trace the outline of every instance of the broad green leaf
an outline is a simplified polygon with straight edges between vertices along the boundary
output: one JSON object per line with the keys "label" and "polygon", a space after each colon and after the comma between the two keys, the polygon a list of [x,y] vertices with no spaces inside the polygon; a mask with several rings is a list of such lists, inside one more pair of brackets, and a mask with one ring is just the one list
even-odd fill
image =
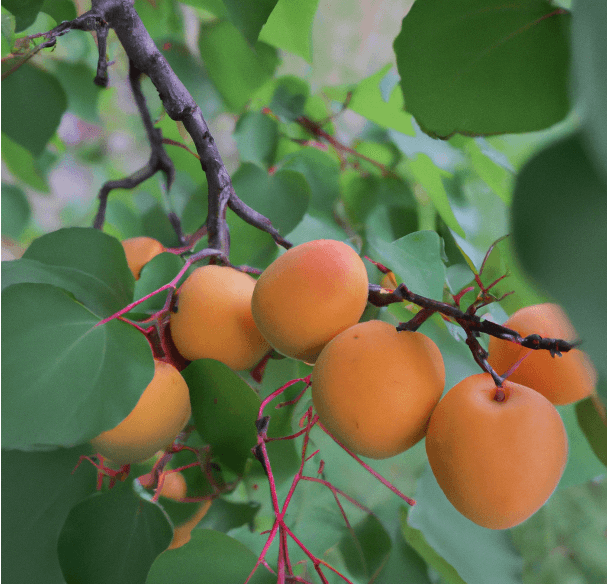
{"label": "broad green leaf", "polygon": [[[606,375],[606,231],[606,177],[598,174],[582,145],[580,135],[573,135],[546,148],[530,160],[518,174],[513,198],[512,219],[512,238],[517,257],[525,271],[563,306],[584,344],[583,348],[590,355],[601,377]],[[605,387],[598,387],[602,401],[606,404]]]}
{"label": "broad green leaf", "polygon": [[598,46],[606,45],[607,13],[602,2],[576,2],[572,27],[572,57],[573,61],[572,74],[575,85],[576,95],[579,101],[578,106],[582,109],[585,141],[594,162],[598,167],[599,173],[605,176],[607,169],[607,135],[606,116],[607,90],[605,80],[607,65],[607,56],[605,52],[596,50]]}
{"label": "broad green leaf", "polygon": [[287,239],[295,245],[319,239],[333,239],[347,242],[348,234],[326,215],[311,213],[306,213],[297,227],[289,233]]}
{"label": "broad green leaf", "polygon": [[256,43],[255,49],[249,46],[245,39],[233,25],[225,20],[202,25],[199,40],[199,47],[205,68],[229,109],[233,111],[240,111],[250,99],[255,90],[259,89],[272,74],[277,65],[277,59],[275,50],[261,42]]}
{"label": "broad green leaf", "polygon": [[340,196],[340,188],[339,181],[340,171],[338,162],[328,154],[313,148],[307,148],[298,153],[292,154],[282,160],[282,168],[297,171],[303,174],[310,186],[310,199],[309,210],[316,211],[332,218],[334,205]]}
{"label": "broad green leaf", "polygon": [[408,509],[401,506],[400,513],[400,520],[402,532],[407,542],[424,558],[428,565],[434,569],[448,584],[467,584],[458,574],[456,570],[430,546],[423,533],[419,530],[412,527],[407,521]]}
{"label": "broad green leaf", "polygon": [[77,17],[76,9],[72,0],[44,0],[40,10],[48,14],[55,19],[57,23],[67,20],[71,20]]}
{"label": "broad green leaf", "polygon": [[606,466],[607,458],[606,452],[607,434],[607,430],[605,421],[599,413],[594,405],[592,398],[586,398],[576,404],[575,408],[578,422],[595,454],[602,463]]}
{"label": "broad green leaf", "polygon": [[160,38],[165,38],[169,35],[174,37],[176,41],[181,41],[183,36],[183,25],[182,16],[175,2],[151,2],[148,0],[135,0],[134,5],[135,9],[140,17],[150,35],[155,41]]}
{"label": "broad green leaf", "polygon": [[543,584],[551,582],[596,583],[606,582],[606,480],[605,476],[579,486],[556,492],[543,508],[525,522],[511,530],[510,534],[514,543],[524,560],[524,573],[523,581],[530,584]]}
{"label": "broad green leaf", "polygon": [[[414,136],[415,132],[412,123],[412,116],[404,111],[403,96],[398,86],[393,89],[388,100],[383,99],[381,88],[381,83],[391,68],[392,64],[388,64],[376,73],[360,82],[352,89],[348,107],[359,114],[382,127],[396,130],[406,135]],[[325,93],[335,100],[345,102],[348,94],[344,88],[326,88]]]}
{"label": "broad green leaf", "polygon": [[312,63],[312,27],[319,0],[278,0],[275,7],[261,31],[259,39],[270,45],[299,56],[308,62]]}
{"label": "broad green leaf", "polygon": [[270,105],[272,112],[278,116],[284,121],[294,121],[304,113],[304,107],[310,92],[310,87],[307,82],[296,77],[290,76],[286,76],[278,80]]}
{"label": "broad green leaf", "polygon": [[460,514],[447,499],[436,481],[428,463],[422,476],[419,480],[415,497],[417,504],[408,512],[407,523],[411,528],[421,532],[427,543],[436,554],[455,569],[462,580],[468,584],[481,584],[491,582],[495,584],[522,584],[522,560],[512,544],[508,530],[491,530],[477,525]]}
{"label": "broad green leaf", "polygon": [[[170,253],[163,253],[154,257],[143,268],[140,275],[140,279],[136,281],[134,297],[135,301],[157,290],[172,280],[184,265],[183,260],[177,255]],[[135,308],[138,313],[148,313],[152,314],[162,309],[164,305],[168,292],[165,291],[155,295]]]}
{"label": "broad green leaf", "polygon": [[432,201],[435,208],[445,223],[460,236],[465,237],[465,233],[455,217],[450,205],[444,184],[441,179],[451,176],[448,172],[442,170],[435,165],[429,156],[425,154],[419,154],[408,160],[407,167],[414,177],[421,185]]}
{"label": "broad green leaf", "polygon": [[251,526],[256,515],[259,510],[259,506],[256,502],[242,503],[234,503],[219,497],[214,500],[207,513],[197,526],[197,529],[211,529],[216,531],[227,532],[243,525]]}
{"label": "broad green leaf", "polygon": [[423,130],[433,137],[446,138],[455,133],[471,135],[528,132],[549,127],[564,118],[569,110],[568,87],[569,48],[568,35],[570,14],[543,0],[521,0],[507,5],[501,0],[427,0],[416,2],[403,20],[401,33],[395,38],[394,47],[406,109],[412,113]]}
{"label": "broad green leaf", "polygon": [[308,206],[310,195],[310,188],[305,178],[298,172],[291,170],[280,170],[272,175],[252,163],[245,163],[233,174],[232,181],[236,194],[248,205],[269,219],[283,236],[293,230],[303,218]]}
{"label": "broad green leaf", "polygon": [[470,158],[473,169],[478,176],[507,204],[511,203],[514,178],[513,172],[508,170],[491,159],[479,146],[475,140],[468,140],[465,149]]}
{"label": "broad green leaf", "polygon": [[43,193],[47,193],[49,189],[45,175],[41,171],[37,164],[36,160],[30,151],[11,139],[2,131],[1,145],[2,155],[2,159],[6,164],[11,173],[26,184]]}
{"label": "broad green leaf", "polygon": [[239,217],[229,210],[227,214],[227,221],[230,232],[230,260],[235,265],[248,265],[260,269],[267,267],[276,256],[278,252],[278,247],[271,236],[267,233],[257,228],[246,223]]}
{"label": "broad green leaf", "polygon": [[275,153],[278,139],[278,125],[276,121],[270,117],[260,112],[247,112],[240,117],[236,125],[233,136],[236,142],[241,162],[251,162],[267,168],[273,163]]}
{"label": "broad green leaf", "polygon": [[[122,245],[114,238],[98,230],[91,228],[72,227],[58,230],[47,234],[33,241],[23,255],[24,261],[20,269],[16,263],[15,270],[23,282],[47,282],[66,289],[74,294],[77,299],[98,316],[105,317],[112,315],[130,303],[133,297],[134,280],[127,265]],[[44,272],[55,275],[59,281],[38,280],[36,274]],[[48,268],[43,270],[32,262],[39,262]],[[32,269],[32,274],[27,273]]]}
{"label": "broad green leaf", "polygon": [[2,234],[13,238],[18,239],[26,226],[30,220],[31,212],[30,206],[26,196],[21,188],[3,182],[1,188],[2,223],[1,228]]}
{"label": "broad green leaf", "polygon": [[353,533],[348,533],[343,536],[338,545],[350,573],[365,581],[379,573],[390,555],[392,546],[391,539],[380,521],[373,515],[367,515],[364,519],[353,526]]}
{"label": "broad green leaf", "polygon": [[96,328],[99,319],[62,289],[46,284],[16,284],[2,291],[4,314],[2,322],[2,338],[4,345],[2,376],[3,421],[2,428],[2,444],[6,449],[37,450],[82,443],[115,426],[129,414],[153,376],[153,360],[149,344],[143,335],[126,323],[115,320]]}
{"label": "broad green leaf", "polygon": [[13,584],[30,584],[35,581],[47,584],[64,584],[57,555],[57,540],[62,526],[71,507],[95,491],[96,485],[96,470],[86,461],[72,474],[80,456],[90,454],[90,446],[81,446],[73,448],[50,452],[28,453],[16,451],[2,450],[2,480],[2,576]]}
{"label": "broad green leaf", "polygon": [[16,32],[19,32],[29,27],[36,20],[38,13],[42,8],[44,0],[2,0],[2,6],[9,10],[16,17]]}
{"label": "broad green leaf", "polygon": [[242,474],[246,459],[252,457],[251,450],[257,443],[255,423],[257,419],[260,400],[254,391],[234,372],[228,367],[220,362],[208,359],[193,361],[182,373],[190,389],[192,412],[198,433],[211,445],[213,455],[238,474]]}
{"label": "broad green leaf", "polygon": [[[162,553],[154,562],[144,584],[200,584],[237,584],[245,581],[256,564],[257,557],[244,545],[226,534],[208,529],[194,529],[189,543],[179,548]],[[269,584],[276,580],[264,566],[260,566],[251,580],[251,584]]]}
{"label": "broad green leaf", "polygon": [[277,4],[277,0],[223,0],[228,16],[233,24],[237,27],[249,43],[253,44],[257,41],[260,31],[267,21],[269,16]]}
{"label": "broad green leaf", "polygon": [[3,80],[1,112],[3,123],[2,131],[13,140],[28,150],[35,156],[40,156],[43,152],[47,143],[54,135],[59,125],[62,115],[66,111],[68,102],[66,93],[55,76],[27,63]]}
{"label": "broad green leaf", "polygon": [[75,505],[70,511],[60,533],[57,548],[61,568],[67,584],[105,584],[109,582],[129,584],[143,584],[150,568],[156,557],[168,547],[172,537],[172,527],[159,505],[144,500],[133,493],[109,492],[92,496]]}
{"label": "broad green leaf", "polygon": [[378,239],[370,240],[370,247],[374,253],[373,260],[378,261],[391,269],[395,274],[399,282],[403,282],[414,293],[438,300],[442,300],[445,277],[445,266],[442,259],[441,248],[441,241],[437,233],[429,231],[418,231],[390,243]]}

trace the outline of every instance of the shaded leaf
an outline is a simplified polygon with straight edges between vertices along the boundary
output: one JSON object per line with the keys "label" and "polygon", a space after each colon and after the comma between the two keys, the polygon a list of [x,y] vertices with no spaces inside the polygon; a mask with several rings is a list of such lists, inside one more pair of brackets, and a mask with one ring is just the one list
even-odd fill
{"label": "shaded leaf", "polygon": [[276,121],[270,117],[260,112],[248,112],[239,118],[235,128],[233,136],[237,144],[241,162],[251,162],[267,168],[271,165],[274,159],[278,138],[278,125]]}
{"label": "shaded leaf", "polygon": [[606,449],[607,439],[607,432],[606,423],[597,410],[592,398],[587,398],[577,403],[575,407],[578,422],[586,437],[591,447],[600,461],[605,465],[607,461]]}
{"label": "shaded leaf", "polygon": [[40,10],[41,10],[44,0],[2,0],[2,5],[14,15],[16,19],[16,24],[15,31],[19,32],[27,28],[34,23]]}
{"label": "shaded leaf", "polygon": [[260,31],[268,19],[278,0],[222,0],[231,21],[241,32],[248,42],[253,44],[258,38]]}
{"label": "shaded leaf", "polygon": [[24,193],[19,187],[2,182],[1,192],[2,220],[1,230],[3,235],[7,235],[16,239],[19,237],[28,223],[31,215],[31,211],[29,203]]}

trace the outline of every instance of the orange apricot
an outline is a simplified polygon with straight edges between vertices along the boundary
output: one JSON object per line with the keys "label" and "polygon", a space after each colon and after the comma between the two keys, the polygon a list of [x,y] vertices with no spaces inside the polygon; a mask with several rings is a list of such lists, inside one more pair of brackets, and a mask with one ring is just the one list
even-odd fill
{"label": "orange apricot", "polygon": [[145,461],[158,451],[163,449],[173,441],[186,425],[191,415],[188,386],[178,370],[169,364],[155,359],[155,371],[153,379],[143,392],[134,409],[115,427],[99,435],[90,442],[98,453],[121,465]]}
{"label": "orange apricot", "polygon": [[316,240],[293,247],[278,258],[263,272],[256,284],[252,299],[252,313],[257,326],[273,348],[284,355],[313,363],[325,345],[338,334],[358,322],[366,306],[368,293],[368,278],[364,263],[354,250],[344,243],[332,240]]}
{"label": "orange apricot", "polygon": [[426,436],[426,449],[430,465],[439,485],[448,499],[461,514],[477,524],[492,529],[507,529],[524,521],[537,511],[553,493],[563,473],[567,461],[568,445],[566,430],[559,414],[553,405],[541,394],[525,386],[505,381],[500,393],[489,374],[483,373],[469,376],[449,390],[432,413]]}
{"label": "orange apricot", "polygon": [[192,517],[182,524],[174,528],[173,538],[168,548],[166,549],[175,549],[184,545],[190,541],[191,537],[191,532],[207,513],[211,505],[211,500],[209,499],[201,503]]}
{"label": "orange apricot", "polygon": [[408,331],[398,332],[394,326],[382,321],[372,320],[355,325],[338,335],[323,349],[314,366],[312,377],[312,397],[314,406],[321,422],[336,438],[355,453],[377,459],[391,457],[413,446],[424,436],[428,420],[442,393],[445,379],[445,371],[441,353],[433,341],[421,333]]}
{"label": "orange apricot", "polygon": [[128,266],[136,280],[140,279],[140,274],[143,267],[146,264],[154,257],[165,251],[163,244],[152,238],[143,236],[127,239],[122,242],[126,257]]}
{"label": "orange apricot", "polygon": [[[164,475],[161,489],[160,496],[177,501],[181,500],[186,496],[187,490],[187,483],[182,473],[178,471],[179,472],[168,472]],[[152,488],[155,486],[155,482],[152,471],[139,477],[138,480],[143,487],[148,488]]]}
{"label": "orange apricot", "polygon": [[249,275],[230,267],[207,265],[194,270],[179,289],[177,299],[177,312],[172,313],[170,319],[171,337],[180,354],[188,360],[208,358],[222,362],[235,370],[251,369],[271,348],[256,326],[251,311],[251,299],[256,281]]}
{"label": "orange apricot", "polygon": [[[594,390],[597,380],[597,374],[588,356],[578,348],[553,358],[549,351],[528,349],[517,344],[490,336],[488,363],[501,376],[521,359],[525,358],[508,378],[512,382],[530,387],[541,393],[554,404],[559,405],[569,404],[589,396]],[[556,338],[573,341],[577,339],[577,334],[564,311],[556,304],[546,303],[519,309],[503,325],[516,331],[523,337],[533,334],[538,334],[543,337]]]}

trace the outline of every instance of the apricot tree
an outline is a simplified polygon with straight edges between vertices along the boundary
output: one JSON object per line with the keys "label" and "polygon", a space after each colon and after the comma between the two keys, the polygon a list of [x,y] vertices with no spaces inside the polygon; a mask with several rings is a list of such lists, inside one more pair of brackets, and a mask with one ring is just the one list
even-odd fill
{"label": "apricot tree", "polygon": [[[2,0],[2,303],[3,576],[15,583],[316,582],[511,583],[563,577],[605,579],[606,345],[606,193],[605,66],[594,47],[605,44],[605,15],[598,6],[536,0],[420,0],[395,9],[357,2],[356,45],[348,46],[326,5],[315,0]],[[372,47],[381,60],[341,77],[338,71]],[[339,5],[344,17],[354,12],[345,0]]]}

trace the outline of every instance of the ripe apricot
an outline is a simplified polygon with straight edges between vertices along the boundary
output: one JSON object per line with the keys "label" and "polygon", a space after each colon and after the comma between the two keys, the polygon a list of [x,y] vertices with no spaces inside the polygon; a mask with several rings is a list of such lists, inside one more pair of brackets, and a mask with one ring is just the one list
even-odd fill
{"label": "ripe apricot", "polygon": [[175,549],[184,545],[190,541],[191,537],[191,532],[207,513],[211,505],[211,500],[206,500],[200,504],[193,516],[184,523],[174,528],[173,538],[168,548],[166,549]]}
{"label": "ripe apricot", "polygon": [[170,364],[156,360],[154,377],[141,396],[135,407],[126,418],[115,427],[98,435],[91,442],[96,451],[116,463],[121,465],[145,461],[159,450],[163,449],[172,442],[186,425],[191,414],[188,386],[178,370]]}
{"label": "ripe apricot", "polygon": [[171,314],[170,323],[171,336],[177,349],[182,356],[189,360],[208,358],[217,360],[236,370],[244,370],[252,367],[271,349],[254,322],[251,311],[251,299],[256,281],[249,275],[232,268],[212,265],[208,265],[194,270],[178,291],[177,304],[177,312]]}
{"label": "ripe apricot", "polygon": [[445,371],[441,353],[433,341],[421,333],[408,331],[398,332],[394,326],[382,321],[374,320],[358,324],[337,335],[322,351],[315,364],[312,376],[312,399],[320,420],[337,439],[356,453],[378,459],[393,456],[413,446],[424,436],[428,420],[442,393],[445,379]]}
{"label": "ripe apricot", "polygon": [[256,284],[252,300],[252,313],[257,326],[273,348],[284,355],[313,363],[325,345],[338,334],[358,322],[365,308],[368,294],[368,279],[365,267],[360,257],[345,243],[332,240],[317,240],[293,247],[273,262],[262,274]]}
{"label": "ripe apricot", "polygon": [[439,485],[449,500],[460,513],[477,524],[492,529],[507,529],[525,521],[545,503],[556,487],[564,471],[568,450],[567,435],[561,417],[553,405],[541,394],[527,387],[507,381],[503,384],[501,396],[490,374],[482,373],[468,377],[449,390],[436,407],[431,417],[426,437],[426,449],[430,465]]}
{"label": "ripe apricot", "polygon": [[143,266],[149,262],[154,257],[165,251],[164,246],[158,240],[148,237],[143,236],[127,239],[122,242],[128,265],[135,279],[138,280]]}
{"label": "ripe apricot", "polygon": [[[552,357],[548,351],[528,349],[512,342],[490,337],[488,363],[501,376],[521,358],[526,356],[514,372],[509,375],[510,381],[535,389],[556,405],[568,404],[586,397],[593,392],[597,379],[597,374],[588,356],[579,349],[574,349],[557,357]],[[523,337],[533,334],[538,334],[543,337],[556,338],[573,341],[577,339],[577,334],[564,311],[557,304],[546,303],[519,309],[503,325],[516,331]]]}
{"label": "ripe apricot", "polygon": [[[184,498],[187,492],[187,484],[182,472],[169,472],[164,475],[161,489],[160,496],[178,501]],[[155,482],[152,471],[139,477],[138,479],[141,485],[146,488],[152,488],[155,486]]]}

